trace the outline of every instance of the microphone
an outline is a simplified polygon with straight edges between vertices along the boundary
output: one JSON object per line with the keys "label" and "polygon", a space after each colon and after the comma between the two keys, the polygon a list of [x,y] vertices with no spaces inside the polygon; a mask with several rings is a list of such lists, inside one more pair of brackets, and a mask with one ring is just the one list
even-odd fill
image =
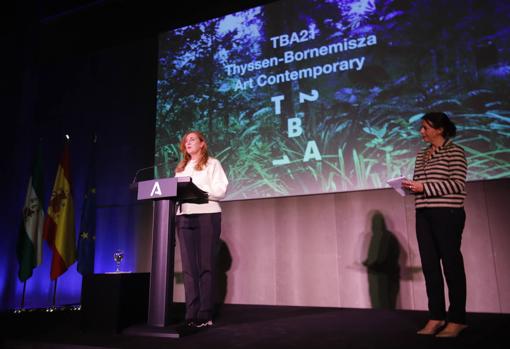
{"label": "microphone", "polygon": [[132,181],[129,187],[131,189],[137,189],[137,178],[140,173],[147,170],[157,168],[161,166],[176,163],[179,159],[180,158],[176,157],[173,156],[168,158],[168,160],[154,165],[141,168],[136,171]]}

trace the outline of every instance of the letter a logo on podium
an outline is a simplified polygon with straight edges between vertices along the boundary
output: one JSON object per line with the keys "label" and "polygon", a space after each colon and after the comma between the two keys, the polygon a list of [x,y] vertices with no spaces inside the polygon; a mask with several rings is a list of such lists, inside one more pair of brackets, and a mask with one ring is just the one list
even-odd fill
{"label": "letter a logo on podium", "polygon": [[151,197],[155,195],[157,195],[161,196],[162,194],[162,192],[158,181],[155,182],[150,195]]}
{"label": "letter a logo on podium", "polygon": [[138,182],[138,194],[137,196],[138,200],[144,200],[148,199],[155,200],[161,199],[169,197],[173,197],[177,196],[177,180],[173,177],[171,178],[163,178],[150,180],[146,181]]}

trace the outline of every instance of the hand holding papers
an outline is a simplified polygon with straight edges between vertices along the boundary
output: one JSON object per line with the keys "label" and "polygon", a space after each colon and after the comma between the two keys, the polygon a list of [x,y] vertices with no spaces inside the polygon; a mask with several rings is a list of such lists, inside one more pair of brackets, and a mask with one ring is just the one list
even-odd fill
{"label": "hand holding papers", "polygon": [[402,183],[405,180],[407,180],[407,178],[403,176],[398,177],[387,180],[387,183],[398,193],[402,196],[404,196],[412,194],[413,193],[409,189],[403,188]]}

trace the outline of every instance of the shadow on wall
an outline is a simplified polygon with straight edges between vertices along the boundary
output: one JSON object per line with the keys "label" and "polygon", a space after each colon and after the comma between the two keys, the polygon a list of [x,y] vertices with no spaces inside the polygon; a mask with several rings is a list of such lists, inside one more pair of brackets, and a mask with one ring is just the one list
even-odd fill
{"label": "shadow on wall", "polygon": [[369,215],[371,222],[371,232],[370,243],[368,249],[367,256],[363,263],[367,270],[369,289],[369,295],[373,309],[396,309],[397,299],[399,293],[400,277],[400,266],[399,261],[405,262],[405,258],[401,258],[405,253],[398,240],[392,232],[387,229],[384,216],[380,211],[371,211]]}
{"label": "shadow on wall", "polygon": [[215,279],[216,281],[216,293],[215,298],[216,308],[216,312],[218,312],[220,307],[224,304],[226,298],[228,281],[227,278],[227,273],[230,269],[232,264],[232,257],[228,246],[225,241],[220,239],[218,250],[218,254]]}

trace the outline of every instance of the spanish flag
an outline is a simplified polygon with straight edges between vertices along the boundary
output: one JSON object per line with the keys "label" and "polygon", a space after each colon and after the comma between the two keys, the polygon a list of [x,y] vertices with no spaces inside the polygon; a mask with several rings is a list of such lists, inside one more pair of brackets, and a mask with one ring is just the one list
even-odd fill
{"label": "spanish flag", "polygon": [[71,187],[69,149],[68,143],[66,140],[63,153],[60,161],[51,196],[44,225],[44,238],[48,243],[53,252],[50,275],[52,280],[55,280],[67,270],[76,260],[75,235],[74,211]]}

